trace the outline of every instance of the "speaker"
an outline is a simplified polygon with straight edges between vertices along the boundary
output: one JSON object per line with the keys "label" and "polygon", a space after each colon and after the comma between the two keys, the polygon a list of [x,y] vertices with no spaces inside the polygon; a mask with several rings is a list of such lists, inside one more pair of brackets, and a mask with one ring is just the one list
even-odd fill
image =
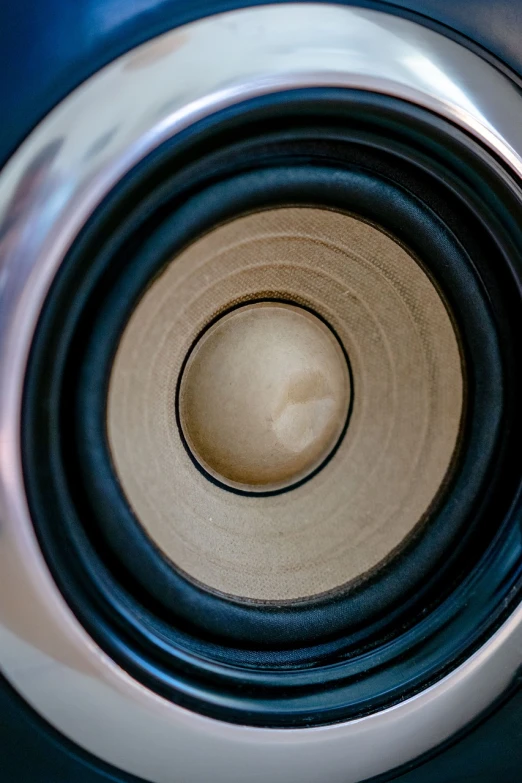
{"label": "speaker", "polygon": [[521,76],[522,7],[512,2],[400,2],[292,3],[81,0],[72,6],[49,0],[0,9],[3,66],[0,204],[0,740],[5,782],[246,783],[361,783],[365,781],[513,783],[519,779],[522,641],[521,437],[522,199]]}

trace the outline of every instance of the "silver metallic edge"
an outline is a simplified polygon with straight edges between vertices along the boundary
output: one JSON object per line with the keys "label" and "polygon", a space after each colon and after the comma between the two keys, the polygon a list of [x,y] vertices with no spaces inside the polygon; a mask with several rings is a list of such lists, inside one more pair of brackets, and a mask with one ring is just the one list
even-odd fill
{"label": "silver metallic edge", "polygon": [[290,4],[239,10],[198,21],[146,43],[106,67],[70,95],[31,134],[0,174],[0,574],[0,661],[4,675],[35,709],[60,731],[103,760],[155,783],[213,781],[217,783],[260,781],[353,783],[396,767],[443,741],[485,708],[508,685],[522,660],[522,608],[518,608],[500,630],[466,663],[426,691],[390,709],[347,723],[313,729],[273,730],[230,725],[194,714],[153,694],[125,673],[92,641],[68,607],[54,583],[35,538],[25,497],[20,452],[20,403],[28,351],[44,298],[68,247],[92,211],[123,174],[159,144],[192,123],[224,107],[255,96],[288,89],[327,85],[376,91],[411,101],[454,121],[494,150],[519,176],[522,172],[522,98],[516,85],[486,62],[461,46],[410,21],[374,11],[330,5]]}

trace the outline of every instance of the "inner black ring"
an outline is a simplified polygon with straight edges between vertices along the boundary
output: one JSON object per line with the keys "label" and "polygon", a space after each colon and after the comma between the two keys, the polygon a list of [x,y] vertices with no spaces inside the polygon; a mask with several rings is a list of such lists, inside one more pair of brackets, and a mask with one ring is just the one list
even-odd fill
{"label": "inner black ring", "polygon": [[[512,584],[499,557],[469,594],[480,557],[491,557],[491,547],[504,547],[508,536],[507,514],[518,474],[508,456],[520,427],[514,403],[518,379],[513,362],[513,323],[518,317],[518,294],[511,277],[520,236],[512,218],[513,202],[479,149],[441,121],[394,100],[343,91],[309,91],[252,102],[195,127],[153,156],[117,189],[90,222],[63,265],[44,308],[29,363],[24,402],[24,466],[32,513],[43,547],[60,587],[96,640],[137,677],[177,701],[213,715],[265,725],[293,725],[342,719],[402,697],[452,666],[506,610],[504,597]],[[147,285],[174,254],[217,224],[275,204],[334,208],[376,222],[421,258],[442,290],[461,332],[468,373],[468,420],[463,437],[463,457],[437,517],[390,562],[360,585],[288,606],[261,605],[210,594],[176,572],[146,536],[127,503],[115,478],[105,437],[105,406],[108,375],[122,329]],[[70,569],[71,547],[78,557]]]}

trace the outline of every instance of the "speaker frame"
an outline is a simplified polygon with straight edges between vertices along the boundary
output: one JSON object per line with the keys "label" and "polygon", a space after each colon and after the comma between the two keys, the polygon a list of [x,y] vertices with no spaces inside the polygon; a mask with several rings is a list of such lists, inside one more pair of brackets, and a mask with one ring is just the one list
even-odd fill
{"label": "speaker frame", "polygon": [[[520,664],[522,609],[517,609],[497,633],[472,657],[444,679],[400,705],[353,722],[315,729],[280,731],[233,726],[192,714],[149,692],[121,670],[92,642],[57,590],[36,541],[26,502],[20,452],[20,405],[27,356],[42,303],[62,257],[91,212],[120,177],[161,142],[198,119],[248,97],[305,86],[336,86],[373,90],[412,101],[457,123],[497,154],[519,177],[522,173],[522,141],[512,114],[521,99],[513,83],[475,54],[417,24],[382,13],[347,8],[295,4],[233,12],[197,22],[161,37],[170,44],[173,58],[154,59],[158,40],[144,45],[136,51],[150,55],[141,90],[125,68],[136,52],[123,56],[73,93],[33,132],[0,175],[6,198],[2,211],[7,228],[2,241],[0,269],[0,516],[6,525],[0,545],[16,565],[7,591],[40,609],[48,653],[36,629],[16,628],[1,625],[0,658],[7,678],[41,714],[65,734],[112,764],[159,783],[170,778],[173,763],[185,781],[199,781],[203,772],[196,749],[203,736],[215,753],[214,780],[242,780],[246,766],[258,765],[262,779],[284,769],[288,779],[315,781],[318,777],[356,781],[400,765],[447,738],[485,708],[508,686]],[[187,73],[200,48],[215,59],[216,67],[194,75],[201,78],[190,95],[182,82],[175,106],[168,74]],[[129,116],[107,116],[110,112],[93,112],[98,105],[110,106],[113,90],[126,86],[139,122],[129,129]],[[253,70],[231,83],[243,50],[245,65]],[[97,148],[81,120],[97,125]],[[24,177],[36,158],[41,166],[29,182]],[[60,704],[50,683],[67,695]],[[114,113],[124,110],[124,101],[114,103]],[[20,183],[25,183],[24,198],[20,204]],[[403,53],[412,52],[409,66]],[[161,95],[147,88],[151,83]]]}

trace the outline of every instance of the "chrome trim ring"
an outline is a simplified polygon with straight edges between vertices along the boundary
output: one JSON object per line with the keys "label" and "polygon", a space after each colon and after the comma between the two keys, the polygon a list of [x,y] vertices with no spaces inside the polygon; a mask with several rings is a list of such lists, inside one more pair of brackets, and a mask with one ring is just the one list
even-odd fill
{"label": "chrome trim ring", "polygon": [[508,686],[522,660],[522,607],[517,609],[492,638],[464,664],[431,687],[392,708],[343,724],[300,730],[262,729],[231,725],[194,714],[153,694],[118,667],[88,636],[57,589],[38,546],[25,497],[20,444],[21,397],[28,354],[39,314],[51,283],[66,252],[91,213],[121,177],[154,148],[194,122],[218,110],[256,96],[284,90],[316,86],[349,87],[379,92],[413,102],[458,124],[498,155],[518,175],[522,174],[522,98],[516,85],[492,66],[462,46],[418,24],[379,12],[331,5],[287,4],[234,11],[195,22],[144,44],[109,65],[72,93],[34,130],[0,174],[0,568],[3,583],[0,595],[0,662],[5,676],[26,700],[58,730],[103,760],[154,783],[215,781],[221,783],[274,780],[305,783],[354,783],[401,765],[445,740],[488,706]]}

